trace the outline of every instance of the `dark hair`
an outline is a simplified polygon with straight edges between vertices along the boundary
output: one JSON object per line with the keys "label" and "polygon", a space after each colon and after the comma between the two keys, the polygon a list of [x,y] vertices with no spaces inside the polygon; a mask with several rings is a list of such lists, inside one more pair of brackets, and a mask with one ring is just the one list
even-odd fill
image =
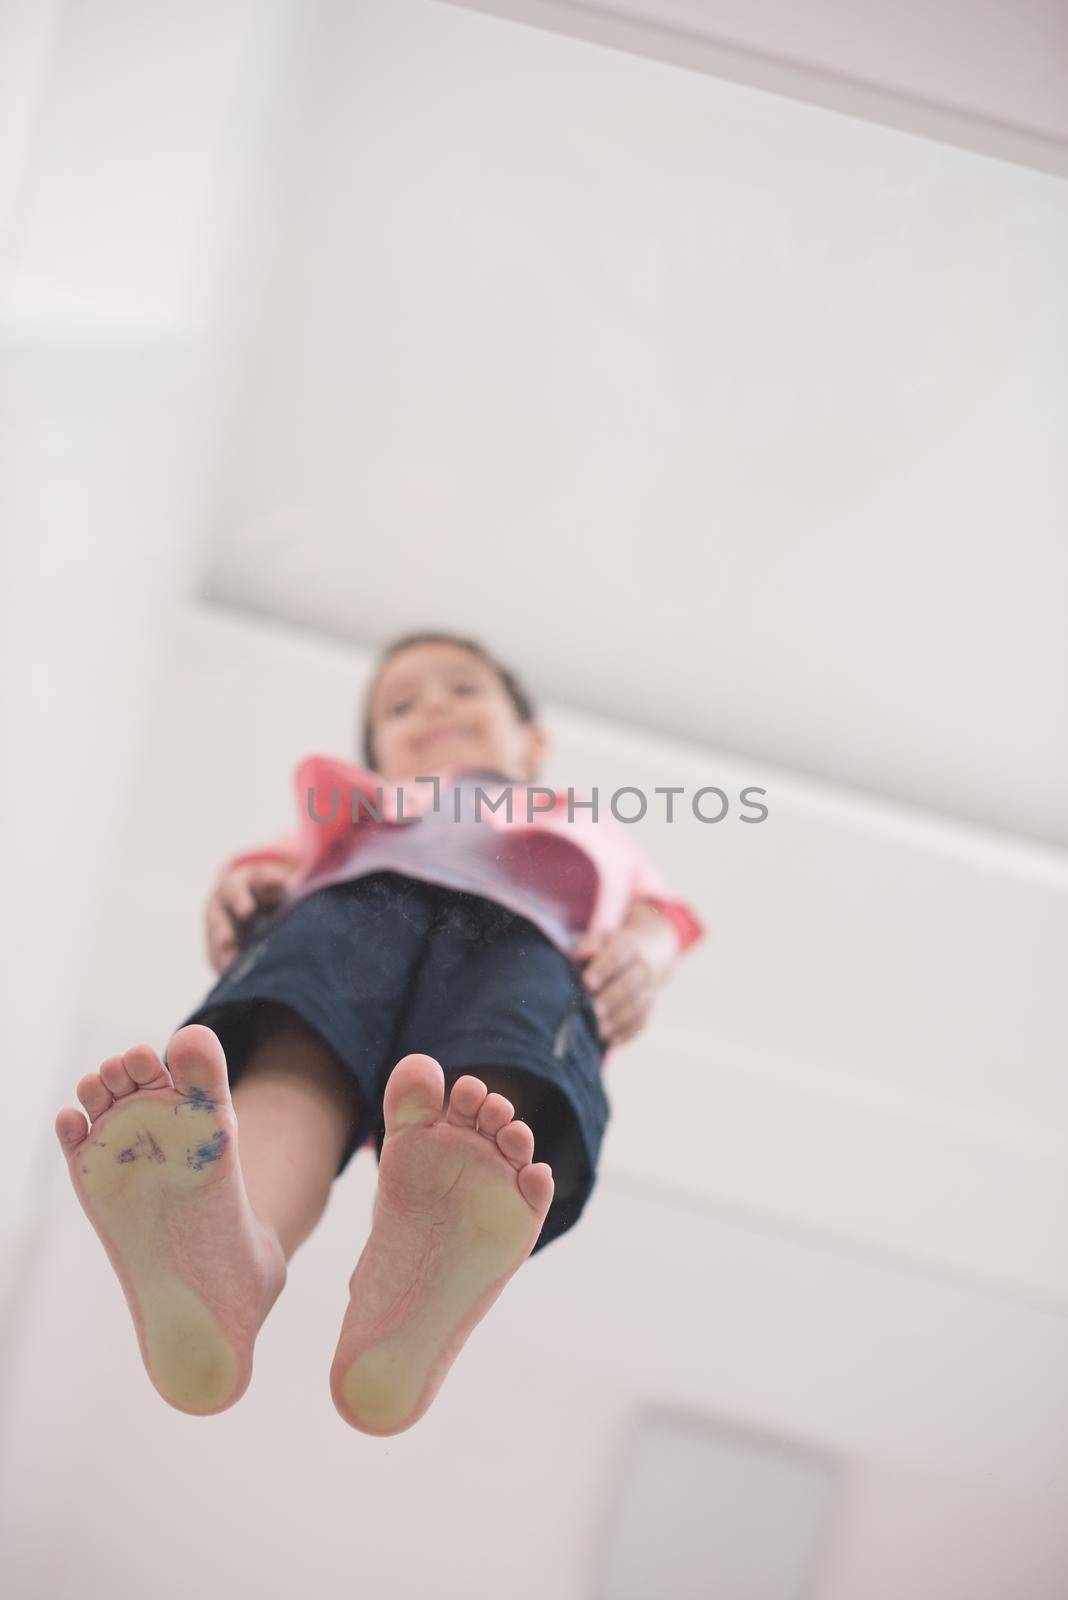
{"label": "dark hair", "polygon": [[497,677],[508,695],[521,722],[531,725],[536,719],[536,710],[532,699],[515,674],[499,662],[486,648],[476,641],[444,632],[418,632],[405,635],[392,641],[381,652],[366,694],[362,720],[362,754],[365,765],[374,771],[375,757],[371,719],[371,708],[374,688],[387,662],[404,649],[423,643],[444,643],[458,646],[476,655]]}

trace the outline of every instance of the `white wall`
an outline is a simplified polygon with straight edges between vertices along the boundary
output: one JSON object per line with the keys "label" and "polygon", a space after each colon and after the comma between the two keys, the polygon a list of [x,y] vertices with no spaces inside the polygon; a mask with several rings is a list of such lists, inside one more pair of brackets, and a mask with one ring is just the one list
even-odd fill
{"label": "white wall", "polygon": [[1068,13],[1052,0],[905,0],[889,9],[881,0],[823,0],[818,8],[800,8],[787,0],[579,0],[445,0],[450,3],[641,54],[919,134],[1064,175],[1068,173],[1068,117],[1061,88],[1068,47]]}
{"label": "white wall", "polygon": [[320,0],[303,14],[307,47],[288,91],[300,111],[277,202],[289,225],[269,263],[258,329],[216,508],[208,592],[227,602],[369,643],[426,617],[490,634],[563,702],[1014,834],[1068,844],[1068,471],[1060,441],[1068,432],[1068,187],[1063,180],[704,75],[427,0]]}
{"label": "white wall", "polygon": [[129,0],[74,0],[63,7],[5,6],[0,31],[13,94],[3,105],[9,139],[0,176],[0,451],[2,745],[15,808],[3,842],[6,1005],[12,1059],[33,1064],[18,1080],[30,1134],[11,1143],[0,1180],[5,1280],[11,1284],[11,1223],[30,1211],[34,1165],[50,1159],[50,1084],[70,1056],[69,1032],[98,903],[110,893],[101,865],[129,790],[128,768],[156,692],[160,636],[173,609],[193,590],[200,570],[206,487],[233,370],[233,330],[241,321],[217,315],[242,231],[258,213],[249,190],[249,169],[271,93],[272,62],[285,22],[285,5],[159,3],[148,11]]}

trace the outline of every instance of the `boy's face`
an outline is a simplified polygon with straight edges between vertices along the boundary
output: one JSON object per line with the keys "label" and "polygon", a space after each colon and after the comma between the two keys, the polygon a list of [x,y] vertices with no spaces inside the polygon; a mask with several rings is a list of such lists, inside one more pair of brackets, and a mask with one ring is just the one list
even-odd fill
{"label": "boy's face", "polygon": [[499,770],[518,783],[533,780],[547,741],[538,726],[522,723],[499,677],[474,654],[460,646],[442,642],[412,645],[390,658],[373,689],[370,712],[376,771],[391,781],[437,773],[444,768],[469,767]]}

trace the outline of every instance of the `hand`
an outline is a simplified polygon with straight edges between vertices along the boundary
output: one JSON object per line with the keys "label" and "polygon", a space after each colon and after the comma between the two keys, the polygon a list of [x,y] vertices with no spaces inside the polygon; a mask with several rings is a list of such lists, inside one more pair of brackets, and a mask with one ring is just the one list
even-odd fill
{"label": "hand", "polygon": [[598,1031],[606,1044],[618,1045],[635,1036],[647,1024],[656,990],[670,966],[677,945],[673,935],[656,913],[650,911],[651,923],[643,916],[639,925],[629,925],[609,933],[585,933],[573,949],[575,960],[588,962],[581,976],[587,988],[595,995],[594,1006],[598,1021]]}
{"label": "hand", "polygon": [[277,904],[298,875],[299,868],[290,863],[264,861],[239,865],[221,873],[206,907],[205,920],[209,961],[216,972],[221,974],[235,957],[246,924],[259,908]]}

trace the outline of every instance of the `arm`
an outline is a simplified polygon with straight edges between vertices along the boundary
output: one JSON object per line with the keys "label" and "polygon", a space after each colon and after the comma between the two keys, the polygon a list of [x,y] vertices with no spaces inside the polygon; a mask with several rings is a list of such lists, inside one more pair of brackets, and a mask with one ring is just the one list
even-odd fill
{"label": "arm", "polygon": [[673,918],[648,900],[633,899],[622,927],[611,933],[584,934],[575,947],[575,958],[587,962],[582,979],[591,992],[601,1037],[608,1045],[617,1045],[633,1037],[646,1025],[656,992],[673,968],[681,952],[682,936]]}
{"label": "arm", "polygon": [[652,908],[675,930],[677,941],[677,954],[681,954],[704,937],[706,931],[694,909],[670,890],[659,872],[644,855],[638,854],[630,886],[630,909],[628,923],[636,905]]}
{"label": "arm", "polygon": [[231,858],[220,870],[213,885],[204,913],[208,958],[215,971],[221,974],[232,961],[253,918],[260,908],[275,906],[302,873],[300,835],[289,834],[269,844]]}
{"label": "arm", "polygon": [[681,951],[680,933],[674,919],[652,901],[637,899],[631,903],[623,928],[633,932],[659,985],[673,969]]}

